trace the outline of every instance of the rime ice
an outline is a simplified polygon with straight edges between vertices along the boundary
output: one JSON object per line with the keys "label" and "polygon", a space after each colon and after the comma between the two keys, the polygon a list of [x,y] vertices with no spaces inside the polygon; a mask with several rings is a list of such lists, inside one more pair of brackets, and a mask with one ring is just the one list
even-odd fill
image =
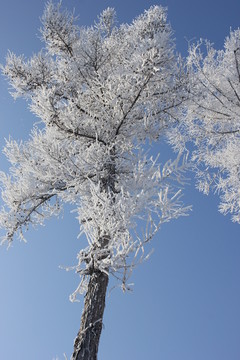
{"label": "rime ice", "polygon": [[46,48],[28,60],[10,53],[3,71],[10,81],[14,97],[25,97],[29,102],[31,111],[41,120],[41,126],[32,130],[30,138],[27,142],[8,141],[4,151],[11,165],[10,175],[0,174],[6,206],[1,212],[0,223],[7,231],[5,240],[11,242],[15,233],[23,237],[23,230],[43,223],[47,217],[59,214],[64,201],[75,205],[81,233],[86,235],[89,246],[78,253],[78,262],[75,268],[81,277],[80,285],[72,297],[73,301],[77,294],[85,291],[89,277],[96,270],[113,275],[122,282],[123,290],[134,266],[144,253],[144,245],[150,241],[162,223],[186,214],[186,209],[179,200],[180,192],[176,184],[181,177],[183,166],[178,159],[160,168],[158,161],[145,154],[148,143],[156,140],[166,132],[175,120],[177,107],[182,105],[185,94],[185,78],[175,54],[171,28],[166,19],[166,10],[158,6],[152,7],[134,20],[130,25],[123,24],[117,27],[115,10],[109,8],[102,13],[93,27],[82,28],[77,26],[73,15],[67,12],[61,12],[60,6],[49,2],[43,16],[41,33]]}

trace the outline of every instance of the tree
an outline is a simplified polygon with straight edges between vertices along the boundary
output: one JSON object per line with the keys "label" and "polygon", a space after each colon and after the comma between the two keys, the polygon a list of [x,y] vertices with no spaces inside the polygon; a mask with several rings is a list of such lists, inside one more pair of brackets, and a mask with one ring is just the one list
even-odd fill
{"label": "tree", "polygon": [[224,50],[215,50],[209,42],[205,43],[205,51],[202,51],[203,41],[190,46],[187,61],[187,66],[189,78],[189,89],[190,97],[181,120],[170,136],[170,141],[178,150],[186,148],[189,141],[195,145],[192,154],[192,159],[195,165],[198,189],[207,195],[212,187],[220,196],[221,201],[219,208],[220,212],[224,214],[230,213],[234,222],[240,223],[240,156],[239,152],[240,144],[240,29],[230,32],[230,36],[226,38]]}
{"label": "tree", "polygon": [[1,172],[2,196],[6,206],[1,210],[0,225],[7,231],[3,241],[10,245],[15,234],[24,240],[24,231],[30,226],[40,225],[50,216],[59,214],[65,202],[73,204],[77,214],[81,234],[85,234],[89,245],[78,253],[78,264],[73,268],[80,277],[80,284],[71,297],[72,302],[79,293],[86,293],[80,329],[74,344],[73,360],[96,359],[101,331],[109,274],[119,280],[124,291],[128,289],[128,280],[134,266],[144,258],[144,245],[149,242],[162,224],[187,213],[188,208],[183,206],[180,200],[180,191],[177,183],[181,181],[184,162],[179,163],[179,158],[160,167],[158,161],[146,153],[147,146],[165,133],[174,121],[177,106],[181,105],[185,97],[185,79],[175,54],[171,28],[166,19],[166,9],[156,6],[151,8],[128,25],[116,26],[114,9],[108,8],[102,13],[93,27],[80,28],[76,25],[74,15],[66,11],[62,12],[60,6],[49,2],[43,15],[41,32],[46,48],[28,60],[10,53],[3,71],[10,81],[14,98],[23,97],[29,101],[31,111],[40,118],[40,123],[35,125],[28,141],[18,143],[13,140],[7,141],[4,151],[11,165],[9,176]]}

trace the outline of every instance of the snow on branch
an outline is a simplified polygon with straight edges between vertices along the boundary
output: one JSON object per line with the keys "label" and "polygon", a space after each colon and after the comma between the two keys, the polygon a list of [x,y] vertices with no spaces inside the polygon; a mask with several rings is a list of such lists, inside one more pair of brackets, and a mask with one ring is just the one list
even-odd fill
{"label": "snow on branch", "polygon": [[223,50],[216,50],[209,41],[201,41],[190,46],[187,60],[189,80],[189,101],[175,130],[169,135],[170,141],[177,149],[183,149],[189,141],[195,145],[191,158],[195,165],[197,182],[197,188],[207,194],[212,189],[220,195],[219,211],[224,214],[230,213],[234,222],[240,223],[240,204],[239,200],[240,188],[240,157],[239,153],[240,143],[240,61],[240,30],[236,29],[226,38]]}
{"label": "snow on branch", "polygon": [[75,41],[77,41],[78,35],[78,27],[74,23],[76,19],[73,14],[70,13],[66,10],[62,12],[61,9],[61,2],[55,4],[51,1],[46,4],[44,13],[41,20],[42,20],[43,27],[41,29],[42,38],[48,47],[49,52],[52,54],[65,53],[68,55],[72,56],[73,52],[72,48]]}
{"label": "snow on branch", "polygon": [[10,53],[3,71],[17,96],[28,98],[30,110],[40,119],[40,127],[35,126],[27,142],[7,141],[4,151],[11,165],[10,175],[1,174],[2,194],[5,206],[0,215],[0,225],[8,231],[5,239],[11,241],[15,233],[21,233],[31,225],[43,224],[45,219],[52,215],[58,215],[63,203],[70,202],[75,208],[80,231],[88,240],[88,247],[79,251],[77,265],[73,268],[81,277],[80,284],[73,297],[85,290],[88,277],[97,270],[114,276],[121,281],[123,290],[128,288],[127,281],[133,269],[144,257],[144,247],[155,235],[161,224],[187,214],[189,208],[182,205],[180,188],[184,180],[185,159],[169,161],[162,168],[159,161],[145,154],[149,143],[157,140],[168,131],[176,121],[177,107],[183,106],[186,96],[186,77],[183,72],[181,63],[175,53],[171,27],[167,21],[166,9],[159,6],[152,7],[134,20],[130,25],[124,24],[117,26],[115,10],[109,8],[103,11],[93,27],[77,27],[74,15],[61,10],[61,5],[48,2],[42,20],[41,34],[47,48],[28,60]]}

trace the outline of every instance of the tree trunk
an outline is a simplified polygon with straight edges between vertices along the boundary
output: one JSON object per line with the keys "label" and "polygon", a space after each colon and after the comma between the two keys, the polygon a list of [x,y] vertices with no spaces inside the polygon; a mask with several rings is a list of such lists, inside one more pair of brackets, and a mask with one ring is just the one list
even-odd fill
{"label": "tree trunk", "polygon": [[[106,273],[100,271],[100,270],[94,268],[88,269],[92,271],[90,278],[87,293],[86,292],[84,306],[82,315],[80,329],[74,343],[74,351],[71,360],[97,360],[99,342],[102,329],[102,323],[105,304],[105,300],[109,277]],[[102,191],[107,191],[114,204],[115,200],[113,195],[115,191],[115,146],[110,153],[111,157],[107,170],[107,174],[106,178],[101,179],[101,185]],[[98,242],[102,250],[105,249],[106,253],[99,255],[104,259],[108,254],[107,248],[110,240],[109,234],[105,234],[104,236],[99,237]]]}
{"label": "tree trunk", "polygon": [[108,275],[96,269],[91,275],[88,286],[88,289],[85,298],[84,307],[81,320],[81,324],[80,329],[74,343],[74,351],[72,356],[72,360],[97,360],[97,356],[100,337],[102,329],[102,324],[103,316],[105,305],[105,299],[108,283]]}

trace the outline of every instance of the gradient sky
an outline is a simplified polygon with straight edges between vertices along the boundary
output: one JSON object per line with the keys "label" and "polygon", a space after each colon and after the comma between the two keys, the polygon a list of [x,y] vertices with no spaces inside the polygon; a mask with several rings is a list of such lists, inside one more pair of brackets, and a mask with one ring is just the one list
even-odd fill
{"label": "gradient sky", "polygon": [[[194,182],[185,189],[184,202],[194,205],[191,215],[164,225],[152,243],[155,250],[150,259],[135,270],[132,280],[135,284],[133,293],[123,294],[120,289],[114,289],[107,298],[102,336],[100,341],[99,360],[240,360],[240,226],[231,222],[229,217],[217,213],[218,197],[213,195],[207,197],[194,190]],[[16,241],[8,252],[5,247],[0,247],[0,360],[51,360],[57,357],[62,360],[64,351],[70,358],[74,339],[79,328],[83,302],[71,304],[67,298],[78,284],[78,277],[72,272],[66,272],[58,266],[76,264],[76,256],[82,241],[77,239],[79,228],[76,220],[66,207],[63,219],[47,221],[45,227],[29,231],[27,244]],[[128,0],[63,0],[63,7],[75,8],[81,25],[92,24],[97,15],[107,6],[116,7],[119,22],[129,22],[144,10],[155,4],[160,4],[168,7],[169,20],[175,32],[177,50],[186,56],[187,40],[207,38],[221,49],[230,29],[239,28],[240,1],[234,0],[180,0]],[[42,48],[39,38],[40,17],[44,8],[44,1],[36,0],[1,0],[0,19],[0,62],[4,63],[8,48],[17,54],[24,54],[28,57]],[[0,83],[0,148],[4,146],[4,138],[10,134],[16,139],[26,139],[35,119],[22,100],[15,101],[8,95],[8,83],[1,76]],[[0,154],[0,170],[6,170],[8,166],[4,157]],[[163,146],[163,158],[170,155]]]}

